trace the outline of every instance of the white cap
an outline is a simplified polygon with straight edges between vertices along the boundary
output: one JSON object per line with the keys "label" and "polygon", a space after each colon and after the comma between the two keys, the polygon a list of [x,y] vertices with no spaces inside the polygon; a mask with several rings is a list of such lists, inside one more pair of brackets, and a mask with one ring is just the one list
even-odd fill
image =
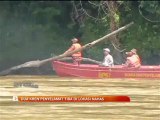
{"label": "white cap", "polygon": [[74,38],[70,40],[78,42],[78,39],[76,38]]}
{"label": "white cap", "polygon": [[102,49],[105,50],[105,51],[110,52],[110,49],[106,48]]}

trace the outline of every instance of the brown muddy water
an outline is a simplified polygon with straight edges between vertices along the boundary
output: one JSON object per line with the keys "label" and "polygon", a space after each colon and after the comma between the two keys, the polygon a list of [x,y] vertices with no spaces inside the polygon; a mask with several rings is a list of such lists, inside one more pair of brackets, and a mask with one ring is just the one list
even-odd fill
{"label": "brown muddy water", "polygon": [[[76,120],[136,120],[160,120],[160,80],[136,79],[93,79],[65,78],[54,76],[5,76],[0,78],[0,120]],[[26,95],[34,96],[39,96],[37,95],[46,96],[59,96],[82,95],[125,95],[131,97],[131,102],[123,103],[115,103],[111,102],[101,103],[52,103],[54,102],[48,103],[29,103],[12,101],[12,96],[21,96],[28,96]],[[19,87],[15,86],[15,82],[25,82],[29,81],[33,83],[38,86],[38,88],[24,87]]]}

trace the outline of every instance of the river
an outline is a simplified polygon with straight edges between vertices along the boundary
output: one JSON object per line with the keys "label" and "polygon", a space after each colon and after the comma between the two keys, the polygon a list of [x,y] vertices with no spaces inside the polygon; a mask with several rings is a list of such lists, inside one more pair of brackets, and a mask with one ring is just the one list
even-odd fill
{"label": "river", "polygon": [[[12,75],[0,77],[0,120],[76,120],[136,120],[160,120],[160,80],[138,79],[86,79],[72,78],[53,76],[33,76],[26,75],[28,76],[20,75]],[[45,96],[59,96],[82,95],[125,95],[131,97],[131,102],[122,103],[122,102],[88,103],[52,103],[54,102],[47,103],[43,102],[39,103],[17,102],[12,100],[12,96],[28,96],[26,95],[35,96],[40,96],[38,95]],[[33,83],[38,86],[38,88],[30,87],[16,87],[15,84],[23,82],[27,82],[25,81],[29,81]]]}

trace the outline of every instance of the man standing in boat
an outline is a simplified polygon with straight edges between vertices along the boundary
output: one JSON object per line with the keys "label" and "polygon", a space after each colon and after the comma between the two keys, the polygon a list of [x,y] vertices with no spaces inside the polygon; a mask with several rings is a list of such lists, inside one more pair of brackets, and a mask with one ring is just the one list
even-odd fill
{"label": "man standing in boat", "polygon": [[140,58],[137,54],[137,50],[136,49],[132,49],[130,52],[126,52],[127,56],[128,55],[125,65],[124,63],[124,67],[130,67],[139,68],[141,66],[141,62]]}
{"label": "man standing in boat", "polygon": [[[76,38],[74,38],[70,41],[72,41],[72,46],[66,51],[63,53],[65,54],[69,52],[73,51],[82,47],[81,44],[80,44],[78,39]],[[73,63],[76,64],[80,64],[80,63],[82,60],[82,52],[79,52],[72,54]]]}
{"label": "man standing in boat", "polygon": [[102,64],[99,65],[104,66],[110,67],[114,66],[114,63],[113,58],[110,54],[110,49],[106,48],[102,49],[104,50],[104,59],[102,63]]}

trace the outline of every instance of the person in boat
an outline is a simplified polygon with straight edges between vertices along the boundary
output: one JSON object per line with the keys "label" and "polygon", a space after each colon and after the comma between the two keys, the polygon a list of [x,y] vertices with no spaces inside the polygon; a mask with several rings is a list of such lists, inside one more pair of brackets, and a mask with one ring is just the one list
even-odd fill
{"label": "person in boat", "polygon": [[110,49],[106,48],[102,49],[104,50],[104,59],[102,63],[101,62],[100,66],[105,66],[110,67],[114,66],[114,62],[113,58],[110,54]]}
{"label": "person in boat", "polygon": [[128,67],[139,68],[141,66],[141,62],[140,58],[137,53],[137,50],[136,49],[132,49],[130,52],[126,52],[127,56],[126,63],[125,61],[124,67]]}
{"label": "person in boat", "polygon": [[[82,47],[81,44],[80,44],[78,39],[77,38],[73,38],[72,40],[71,38],[72,43],[71,47],[66,51],[63,53],[65,54],[69,52],[73,51]],[[78,52],[73,54],[72,55],[73,63],[76,64],[80,64],[82,60],[82,52]]]}

